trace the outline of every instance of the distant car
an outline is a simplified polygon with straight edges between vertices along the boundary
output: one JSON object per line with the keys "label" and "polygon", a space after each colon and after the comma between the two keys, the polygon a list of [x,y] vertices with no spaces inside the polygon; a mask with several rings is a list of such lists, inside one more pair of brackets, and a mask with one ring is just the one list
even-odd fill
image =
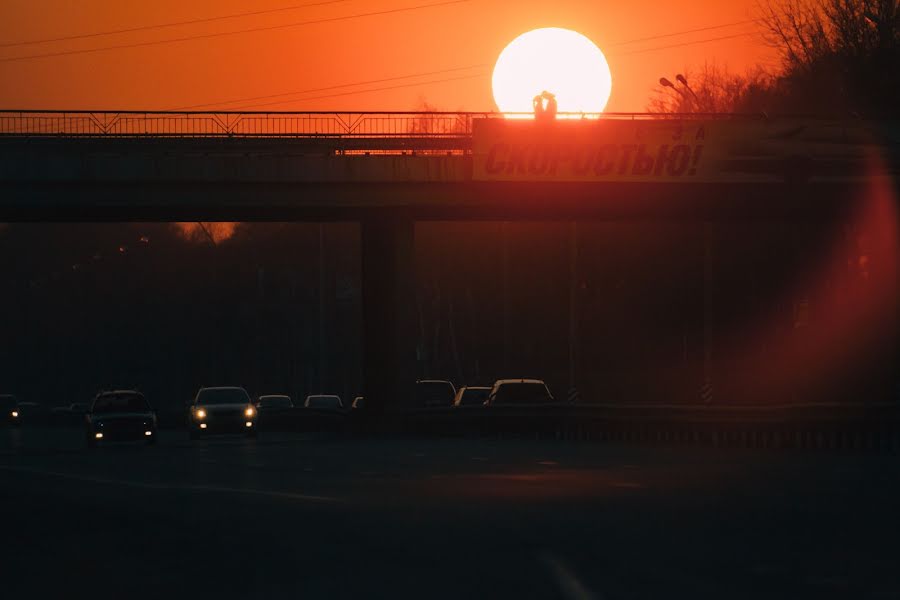
{"label": "distant car", "polygon": [[86,440],[89,447],[93,447],[100,443],[143,440],[154,445],[157,439],[157,416],[141,392],[130,390],[117,390],[98,393],[89,409],[85,414]]}
{"label": "distant car", "polygon": [[454,399],[453,405],[456,407],[465,406],[479,406],[484,405],[490,394],[492,388],[488,387],[464,386],[459,389]]}
{"label": "distant car", "polygon": [[189,434],[191,439],[197,439],[200,435],[241,432],[251,437],[256,437],[257,410],[254,406],[249,395],[245,389],[240,387],[207,387],[199,390],[189,409]]}
{"label": "distant car", "polygon": [[4,394],[0,396],[0,411],[2,411],[3,421],[13,425],[18,424],[20,415],[18,408],[18,403],[17,399],[14,395]]}
{"label": "distant car", "polygon": [[506,379],[496,381],[491,389],[489,396],[485,404],[489,406],[524,405],[546,404],[556,402],[544,381],[535,379]]}
{"label": "distant car", "polygon": [[76,424],[80,423],[88,409],[88,405],[83,403],[72,403],[67,405],[53,407],[50,412],[51,419],[55,423],[65,425]]}
{"label": "distant car", "polygon": [[306,399],[304,405],[305,408],[310,409],[330,411],[343,411],[343,404],[339,396],[333,395],[309,395]]}
{"label": "distant car", "polygon": [[12,412],[15,412],[14,418],[18,424],[32,423],[41,422],[47,419],[47,411],[40,403],[34,402],[28,402],[18,401],[16,409]]}
{"label": "distant car", "polygon": [[356,396],[352,402],[351,406],[351,410],[359,410],[365,408],[365,398],[362,396]]}
{"label": "distant car", "polygon": [[257,398],[256,405],[257,409],[261,412],[276,411],[290,409],[294,406],[290,396],[284,395],[264,395]]}
{"label": "distant car", "polygon": [[86,413],[88,409],[88,405],[84,403],[71,403],[71,404],[60,406],[54,407],[52,410],[53,413],[70,414],[82,414]]}
{"label": "distant car", "polygon": [[451,382],[444,380],[420,380],[416,382],[415,400],[418,407],[448,407],[452,406],[457,392],[456,388]]}

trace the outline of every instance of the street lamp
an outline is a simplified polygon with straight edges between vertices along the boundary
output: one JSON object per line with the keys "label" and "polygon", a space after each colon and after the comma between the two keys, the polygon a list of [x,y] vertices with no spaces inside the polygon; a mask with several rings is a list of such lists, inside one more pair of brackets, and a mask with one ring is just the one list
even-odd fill
{"label": "street lamp", "polygon": [[687,81],[685,76],[681,74],[676,74],[676,80],[683,85],[685,89],[689,91],[699,105],[700,101],[696,94],[689,85]]}

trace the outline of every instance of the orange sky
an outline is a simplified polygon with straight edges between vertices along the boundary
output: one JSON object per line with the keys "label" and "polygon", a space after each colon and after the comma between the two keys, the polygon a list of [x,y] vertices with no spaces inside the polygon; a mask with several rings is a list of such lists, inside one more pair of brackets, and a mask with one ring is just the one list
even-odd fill
{"label": "orange sky", "polygon": [[[774,53],[755,35],[677,47],[671,45],[755,31],[753,23],[625,45],[621,42],[746,20],[753,16],[756,0],[605,1],[593,0],[479,0],[405,12],[159,45],[83,54],[3,62],[4,58],[199,35],[433,4],[443,0],[352,0],[261,15],[103,37],[25,46],[8,46],[15,42],[80,34],[322,2],[328,0],[161,0],[141,3],[116,0],[2,0],[0,10],[0,108],[113,109],[167,109],[354,83],[493,63],[505,45],[520,33],[539,27],[556,26],[574,29],[590,37],[606,54],[613,73],[613,90],[607,111],[643,111],[659,77],[713,60],[739,72],[754,64],[774,64]],[[265,110],[414,110],[424,101],[443,110],[494,110],[488,66],[414,78],[337,89],[292,96],[215,105],[209,108],[257,106]],[[346,93],[385,86],[396,88],[352,95]],[[451,77],[457,80],[426,84]],[[260,105],[287,99],[291,102]]]}

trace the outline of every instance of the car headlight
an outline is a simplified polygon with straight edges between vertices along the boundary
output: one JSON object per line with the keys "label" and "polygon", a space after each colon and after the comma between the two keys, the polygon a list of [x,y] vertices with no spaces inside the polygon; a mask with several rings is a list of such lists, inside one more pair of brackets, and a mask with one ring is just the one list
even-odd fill
{"label": "car headlight", "polygon": [[195,411],[195,415],[197,419],[202,419],[206,418],[207,414],[205,410],[203,409],[199,409]]}
{"label": "car headlight", "polygon": [[12,410],[11,415],[13,418],[17,418],[19,415],[18,411],[13,411]]}
{"label": "car headlight", "polygon": [[246,417],[253,417],[255,413],[255,411],[253,407],[247,407],[244,413]]}

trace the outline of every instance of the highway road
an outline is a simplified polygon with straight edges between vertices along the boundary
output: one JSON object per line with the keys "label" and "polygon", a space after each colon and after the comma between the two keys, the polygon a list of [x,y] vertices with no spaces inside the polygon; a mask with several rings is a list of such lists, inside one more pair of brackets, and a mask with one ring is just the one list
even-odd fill
{"label": "highway road", "polygon": [[692,598],[900,598],[900,458],[896,455],[637,446],[549,441],[501,440],[348,438],[310,434],[261,434],[259,439],[223,438],[189,442],[184,432],[164,431],[157,447],[127,444],[87,450],[77,429],[0,429],[0,508],[3,520],[2,590],[5,598],[79,597],[328,598],[556,598],[569,599]]}

